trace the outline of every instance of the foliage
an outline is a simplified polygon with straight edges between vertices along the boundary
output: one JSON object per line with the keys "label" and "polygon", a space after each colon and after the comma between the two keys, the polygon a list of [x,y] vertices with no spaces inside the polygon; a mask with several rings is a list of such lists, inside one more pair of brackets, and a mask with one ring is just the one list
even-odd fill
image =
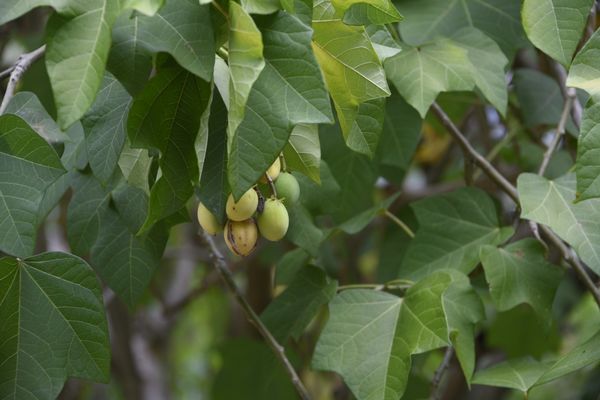
{"label": "foliage", "polygon": [[[184,398],[339,398],[382,400],[437,397],[452,380],[456,398],[484,396],[481,386],[505,388],[532,398],[584,398],[598,388],[600,290],[594,285],[600,275],[600,36],[594,0],[2,0],[0,46],[5,91],[0,111],[0,399],[55,399],[78,378],[108,385],[79,382],[78,399],[107,386],[115,398],[142,398],[157,385]],[[219,273],[241,308],[230,307],[217,285]],[[199,201],[208,231],[199,245],[196,212]],[[26,32],[27,19],[32,17],[43,32]],[[252,201],[242,218],[236,218],[248,193]],[[295,198],[278,200],[285,184]],[[257,331],[242,323],[242,310]]]}

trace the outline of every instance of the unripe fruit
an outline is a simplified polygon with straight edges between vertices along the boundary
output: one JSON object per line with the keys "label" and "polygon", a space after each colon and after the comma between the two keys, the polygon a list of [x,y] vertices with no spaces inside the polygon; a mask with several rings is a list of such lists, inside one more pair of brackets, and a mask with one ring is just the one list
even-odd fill
{"label": "unripe fruit", "polygon": [[280,200],[271,198],[265,202],[263,213],[258,218],[258,227],[262,236],[271,241],[277,241],[282,239],[285,235],[288,229],[289,223],[289,216],[286,208]]}
{"label": "unripe fruit", "polygon": [[255,249],[258,238],[258,233],[256,224],[254,219],[249,219],[240,222],[232,221],[228,221],[225,227],[224,234],[225,241],[229,249],[234,253],[240,256],[247,256]]}
{"label": "unripe fruit", "polygon": [[[273,164],[270,166],[266,172],[273,182],[274,181],[278,178],[281,170],[281,165],[279,157],[277,157]],[[265,176],[263,175],[260,179],[261,184],[262,183],[266,183],[268,182]]]}
{"label": "unripe fruit", "polygon": [[275,183],[275,187],[277,192],[278,197],[282,199],[284,204],[289,205],[296,203],[298,201],[300,194],[300,188],[297,179],[291,174],[286,172],[282,172]]}
{"label": "unripe fruit", "polygon": [[222,231],[222,227],[213,213],[209,210],[200,202],[197,211],[197,215],[198,221],[200,225],[204,231],[211,235],[215,235]]}
{"label": "unripe fruit", "polygon": [[254,189],[249,189],[236,203],[234,200],[233,195],[229,195],[226,205],[226,213],[229,219],[235,221],[243,221],[249,219],[255,212],[257,208],[258,204],[258,195]]}

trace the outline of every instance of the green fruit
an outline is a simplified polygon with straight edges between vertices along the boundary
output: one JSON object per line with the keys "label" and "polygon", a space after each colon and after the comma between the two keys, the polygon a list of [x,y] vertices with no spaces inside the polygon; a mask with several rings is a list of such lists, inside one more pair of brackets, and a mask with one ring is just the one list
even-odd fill
{"label": "green fruit", "polygon": [[222,226],[219,223],[216,217],[201,203],[199,203],[197,211],[197,215],[198,221],[200,225],[204,231],[211,235],[215,235],[223,230]]}
{"label": "green fruit", "polygon": [[289,205],[296,203],[298,201],[300,194],[300,188],[297,179],[291,174],[286,172],[282,172],[275,183],[275,187],[277,192],[278,197],[282,199],[284,204]]}
{"label": "green fruit", "polygon": [[262,236],[271,241],[277,241],[282,239],[285,235],[288,229],[289,223],[289,216],[286,208],[280,200],[271,198],[265,202],[263,213],[258,218],[258,227]]}
{"label": "green fruit", "polygon": [[229,195],[226,205],[226,213],[229,219],[235,221],[243,221],[249,219],[255,212],[257,208],[258,204],[258,195],[254,189],[249,189],[236,203],[234,200],[233,195]]}
{"label": "green fruit", "polygon": [[[279,157],[277,157],[273,164],[270,166],[266,172],[266,174],[270,177],[272,181],[275,181],[278,177],[280,173],[281,169],[281,165]],[[268,182],[265,176],[264,175],[258,180],[262,183],[266,183]]]}
{"label": "green fruit", "polygon": [[234,253],[240,256],[247,256],[255,249],[258,238],[258,232],[254,219],[249,219],[240,222],[232,221],[228,221],[225,227],[224,234],[225,241],[229,249]]}

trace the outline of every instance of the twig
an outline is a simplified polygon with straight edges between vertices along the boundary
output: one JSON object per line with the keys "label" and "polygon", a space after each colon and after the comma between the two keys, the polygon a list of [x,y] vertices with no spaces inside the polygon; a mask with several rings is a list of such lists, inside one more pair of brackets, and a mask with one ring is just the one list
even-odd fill
{"label": "twig", "polygon": [[415,282],[405,279],[394,279],[396,280],[389,281],[383,284],[371,284],[367,283],[363,284],[351,284],[338,286],[337,292],[354,289],[371,289],[377,291],[381,291],[401,289],[405,290],[411,287]]}
{"label": "twig", "polygon": [[211,3],[215,8],[218,11],[225,17],[228,22],[229,20],[229,16],[227,12],[219,5],[217,1],[212,1]]}
{"label": "twig", "polygon": [[559,84],[560,89],[566,102],[572,95],[570,91],[575,94],[573,98],[573,102],[571,108],[571,116],[574,124],[579,130],[583,112],[582,106],[577,98],[575,90],[571,88],[567,88],[566,85],[567,74],[563,66],[556,62],[552,60],[550,64],[554,75]]}
{"label": "twig", "polygon": [[445,353],[444,357],[441,363],[435,372],[432,382],[431,397],[434,400],[439,400],[440,398],[439,386],[444,375],[449,366],[453,356],[454,356],[454,350],[452,346],[448,346]]}
{"label": "twig", "polygon": [[223,47],[219,47],[216,52],[223,60],[228,61],[229,54],[227,50]]}
{"label": "twig", "polygon": [[303,400],[310,400],[311,398],[309,394],[295,370],[286,355],[284,349],[277,341],[266,327],[247,301],[241,291],[237,286],[231,273],[224,257],[218,248],[212,236],[203,232],[203,238],[210,248],[215,267],[217,271],[230,291],[235,297],[238,303],[244,311],[248,319],[257,329],[284,368],[296,390]]}
{"label": "twig", "polygon": [[565,127],[576,97],[576,93],[574,88],[567,88],[567,95],[558,125],[554,136],[544,155],[543,159],[538,171],[538,175],[543,176],[546,170],[550,160],[553,154],[557,148],[560,141],[565,132]]}
{"label": "twig", "polygon": [[384,213],[386,217],[387,217],[399,226],[410,238],[414,238],[415,234],[410,227],[395,215],[388,210],[386,209]]}
{"label": "twig", "polygon": [[1,104],[0,105],[0,115],[3,114],[10,100],[14,95],[17,83],[18,83],[22,76],[29,67],[45,53],[45,44],[39,48],[29,53],[21,55],[17,60],[10,74],[10,78]]}
{"label": "twig", "polygon": [[267,172],[265,172],[265,176],[268,183],[273,196],[277,198],[278,197],[276,188],[272,179]]}
{"label": "twig", "polygon": [[10,76],[11,73],[14,69],[14,65],[0,72],[0,80],[2,80]]}
{"label": "twig", "polygon": [[[515,187],[503,176],[484,158],[473,148],[464,136],[452,122],[445,112],[435,102],[432,106],[433,111],[442,123],[451,134],[459,143],[463,147],[472,155],[474,161],[483,171],[488,177],[498,184],[503,191],[509,195],[517,205],[519,204],[518,193]],[[541,227],[544,232],[558,249],[565,260],[574,270],[585,286],[592,294],[599,307],[600,307],[600,291],[586,272],[584,265],[569,246],[549,228],[543,225]]]}
{"label": "twig", "polygon": [[469,142],[438,104],[434,102],[432,106],[433,112],[443,125],[459,144],[464,153],[467,153],[474,163],[500,187],[504,191],[518,204],[518,194],[516,188],[502,175],[496,170],[494,166],[474,149]]}

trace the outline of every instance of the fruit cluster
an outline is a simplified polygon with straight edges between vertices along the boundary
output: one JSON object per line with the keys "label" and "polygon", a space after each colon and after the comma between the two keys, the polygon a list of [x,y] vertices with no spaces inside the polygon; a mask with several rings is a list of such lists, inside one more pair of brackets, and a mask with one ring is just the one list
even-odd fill
{"label": "fruit cluster", "polygon": [[258,186],[254,186],[241,196],[236,203],[232,194],[229,195],[226,205],[226,212],[227,218],[224,228],[218,220],[204,204],[200,203],[197,212],[198,220],[202,228],[209,234],[215,235],[223,230],[226,244],[231,251],[240,256],[247,256],[255,249],[259,235],[270,241],[280,241],[287,232],[289,224],[289,217],[286,207],[296,202],[299,198],[300,190],[298,182],[294,176],[288,172],[281,172],[281,162],[278,157],[258,182],[265,184],[269,182],[272,192],[272,196],[265,200]]}

